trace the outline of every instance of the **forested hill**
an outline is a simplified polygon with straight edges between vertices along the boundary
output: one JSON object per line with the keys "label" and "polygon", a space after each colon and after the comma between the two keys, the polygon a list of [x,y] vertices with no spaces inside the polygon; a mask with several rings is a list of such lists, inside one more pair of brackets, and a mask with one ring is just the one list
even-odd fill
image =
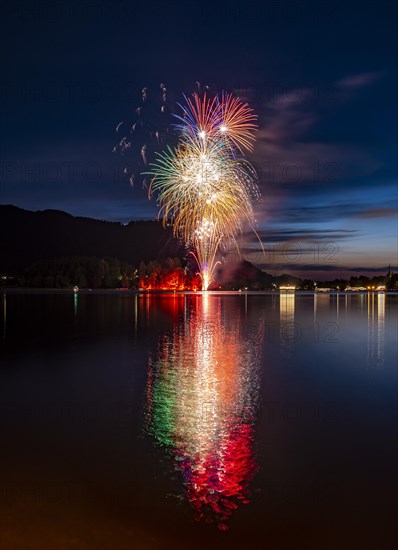
{"label": "forested hill", "polygon": [[146,262],[153,259],[179,256],[185,252],[173,237],[171,228],[164,229],[161,223],[156,221],[133,221],[126,225],[118,223],[73,216],[61,211],[47,210],[34,212],[7,205],[0,205],[0,226],[1,236],[0,259],[0,273],[19,274],[37,260],[77,256],[96,257],[112,257],[136,266],[142,260]]}

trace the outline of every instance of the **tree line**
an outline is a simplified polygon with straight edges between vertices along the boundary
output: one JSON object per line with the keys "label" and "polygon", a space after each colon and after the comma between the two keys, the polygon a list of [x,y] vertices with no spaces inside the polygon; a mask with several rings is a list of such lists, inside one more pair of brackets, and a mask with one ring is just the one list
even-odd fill
{"label": "tree line", "polygon": [[[128,263],[115,258],[79,257],[65,257],[65,258],[36,261],[25,272],[22,276],[13,278],[13,286],[19,286],[33,288],[50,288],[65,289],[73,287],[99,289],[114,289],[118,288],[137,289],[142,288],[146,290],[161,288],[175,290],[200,286],[200,281],[196,273],[191,271],[185,264],[183,268],[180,258],[166,258],[162,260],[153,260],[146,263],[142,262],[136,267]],[[10,279],[3,279],[3,286],[6,280],[10,285]]]}
{"label": "tree line", "polygon": [[[189,258],[184,259],[168,257],[161,260],[142,261],[136,266],[118,259],[109,257],[96,257],[74,256],[55,259],[35,261],[21,276],[9,277],[1,276],[0,281],[1,286],[15,286],[33,288],[50,288],[67,289],[72,287],[99,289],[113,289],[122,288],[136,290],[192,290],[201,288],[201,282],[194,262]],[[274,276],[262,271],[246,261],[242,261],[233,268],[223,265],[216,271],[215,281],[212,286],[213,289],[233,290],[245,289],[252,290],[273,290],[282,285],[290,284],[301,290],[314,290],[318,287],[344,291],[346,287],[375,289],[379,286],[385,286],[387,290],[398,291],[398,274],[390,273],[386,275],[371,277],[363,276],[353,276],[349,279],[337,279],[317,283],[309,279],[300,279],[287,274]]]}

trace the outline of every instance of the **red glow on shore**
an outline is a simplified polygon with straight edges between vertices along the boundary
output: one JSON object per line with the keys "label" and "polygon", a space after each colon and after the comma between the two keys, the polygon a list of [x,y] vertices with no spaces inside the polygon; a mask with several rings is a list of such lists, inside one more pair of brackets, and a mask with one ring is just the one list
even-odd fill
{"label": "red glow on shore", "polygon": [[175,291],[195,291],[201,289],[201,280],[199,275],[194,275],[186,274],[184,270],[180,268],[178,268],[166,274],[159,273],[155,273],[150,276],[140,278],[139,283],[139,288],[146,291],[154,290]]}

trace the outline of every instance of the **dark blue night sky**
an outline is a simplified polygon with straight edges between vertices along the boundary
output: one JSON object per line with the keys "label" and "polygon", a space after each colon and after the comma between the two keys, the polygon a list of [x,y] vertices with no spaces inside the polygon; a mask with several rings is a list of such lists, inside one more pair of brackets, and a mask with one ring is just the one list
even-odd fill
{"label": "dark blue night sky", "polygon": [[156,205],[139,182],[132,188],[123,172],[124,159],[111,153],[117,138],[114,130],[119,121],[131,118],[140,100],[141,89],[158,90],[162,81],[174,99],[181,100],[181,93],[192,91],[196,81],[235,92],[250,102],[259,115],[259,132],[252,159],[260,175],[262,201],[256,205],[258,229],[265,246],[265,256],[251,250],[257,244],[251,236],[244,237],[247,257],[269,272],[289,271],[293,274],[326,278],[359,270],[368,274],[383,272],[388,264],[397,269],[397,109],[397,8],[394,2],[224,2],[212,3],[136,2],[96,2],[60,3],[39,1],[34,3],[13,2],[2,8],[1,29],[2,74],[0,87],[1,121],[1,204],[13,204],[30,210],[59,209],[72,214],[119,221],[156,217]]}

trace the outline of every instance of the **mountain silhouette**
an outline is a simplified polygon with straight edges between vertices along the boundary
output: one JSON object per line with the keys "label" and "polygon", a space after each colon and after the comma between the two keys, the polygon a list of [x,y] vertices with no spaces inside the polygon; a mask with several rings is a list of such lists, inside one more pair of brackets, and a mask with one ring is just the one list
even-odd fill
{"label": "mountain silhouette", "polygon": [[82,217],[75,217],[62,211],[53,210],[29,211],[10,205],[0,205],[0,228],[2,239],[0,254],[0,272],[18,275],[38,260],[63,258],[73,256],[98,257],[108,257],[115,258],[136,266],[142,261],[146,262],[155,259],[185,255],[184,247],[173,236],[171,227],[164,228],[159,221],[132,221],[125,225],[118,222],[111,222]]}

